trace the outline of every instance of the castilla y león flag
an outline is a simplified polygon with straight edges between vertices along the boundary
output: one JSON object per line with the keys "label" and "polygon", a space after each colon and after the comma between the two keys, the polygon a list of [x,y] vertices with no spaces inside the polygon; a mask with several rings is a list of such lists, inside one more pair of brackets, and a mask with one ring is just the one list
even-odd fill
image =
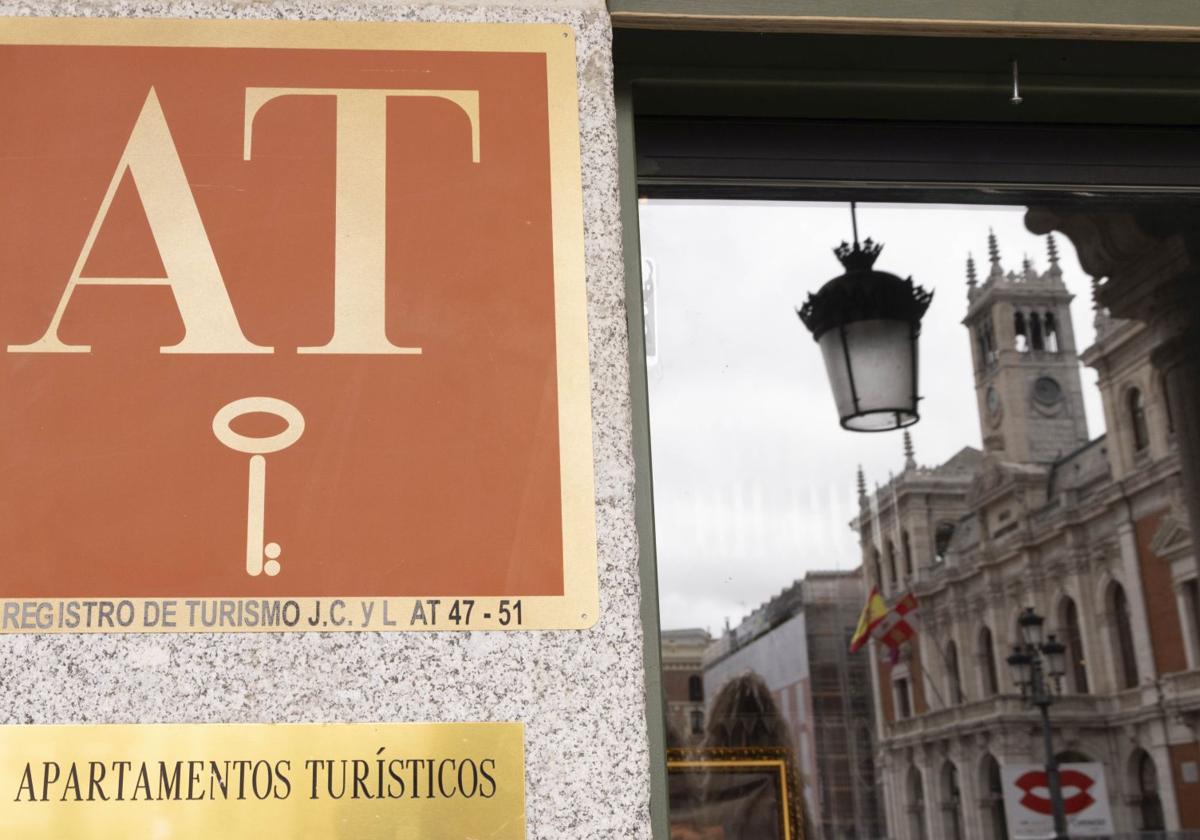
{"label": "castilla y le\u00f3n flag", "polygon": [[872,589],[860,618],[859,623],[850,645],[850,652],[855,652],[863,646],[869,638],[875,638],[884,644],[894,652],[905,642],[915,636],[915,629],[905,617],[917,609],[917,601],[913,593],[906,593],[889,611],[877,587]]}

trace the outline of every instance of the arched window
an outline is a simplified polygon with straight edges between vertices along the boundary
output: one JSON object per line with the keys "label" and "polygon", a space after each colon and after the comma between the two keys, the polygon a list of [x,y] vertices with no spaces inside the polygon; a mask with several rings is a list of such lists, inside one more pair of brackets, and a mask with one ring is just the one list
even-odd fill
{"label": "arched window", "polygon": [[919,769],[912,765],[908,774],[908,807],[910,827],[910,836],[914,838],[926,838],[925,802],[923,784]]}
{"label": "arched window", "polygon": [[887,586],[883,574],[883,570],[880,553],[877,549],[872,549],[872,560],[875,577],[875,585],[879,588],[880,592],[887,592]]}
{"label": "arched window", "polygon": [[1134,645],[1129,607],[1127,598],[1123,588],[1118,582],[1111,585],[1110,606],[1116,649],[1116,660],[1119,668],[1118,677],[1122,688],[1131,688],[1137,686],[1139,677]]}
{"label": "arched window", "polygon": [[1127,395],[1127,406],[1133,437],[1134,448],[1137,453],[1146,449],[1149,443],[1148,429],[1146,419],[1144,398],[1139,388],[1132,388]]}
{"label": "arched window", "polygon": [[1053,313],[1046,313],[1044,323],[1046,349],[1050,352],[1054,353],[1058,353],[1060,349],[1060,345],[1056,320]]}
{"label": "arched window", "polygon": [[1023,312],[1017,311],[1014,317],[1014,349],[1023,353],[1029,351],[1029,343],[1026,325],[1026,320]]}
{"label": "arched window", "polygon": [[991,367],[997,362],[997,356],[993,325],[990,316],[982,320],[977,330],[981,366],[987,368]]}
{"label": "arched window", "polygon": [[963,840],[962,829],[961,794],[958,781],[957,769],[953,762],[947,760],[943,765],[941,776],[942,780],[942,807],[946,815],[945,821],[946,833],[945,837],[949,840]]}
{"label": "arched window", "polygon": [[1033,351],[1043,351],[1045,348],[1043,337],[1042,321],[1038,313],[1034,312],[1029,315],[1029,322],[1030,344]]}
{"label": "arched window", "polygon": [[1085,694],[1089,692],[1089,686],[1077,608],[1073,599],[1066,597],[1063,602],[1061,609],[1062,640],[1066,648],[1068,689],[1074,693]]}
{"label": "arched window", "polygon": [[[1190,632],[1196,648],[1200,651],[1200,581],[1196,577],[1182,582],[1182,592],[1184,596],[1187,616],[1185,623],[1185,632]],[[1195,668],[1200,667],[1200,663],[1193,661],[1190,667]]]}
{"label": "arched window", "polygon": [[1157,773],[1152,757],[1144,750],[1138,750],[1132,758],[1140,819],[1140,829],[1144,831],[1165,831],[1165,823],[1161,801],[1158,790]]}
{"label": "arched window", "polygon": [[989,829],[989,840],[1010,840],[1005,813],[1000,765],[994,756],[989,753],[983,759],[980,775],[980,787],[986,793],[982,803],[985,810],[984,824]]}
{"label": "arched window", "polygon": [[893,585],[898,585],[900,580],[897,573],[897,569],[894,545],[890,539],[886,543],[886,556],[888,573]]}
{"label": "arched window", "polygon": [[955,524],[952,522],[941,522],[936,526],[935,535],[935,554],[936,562],[940,563],[945,561],[948,549],[955,532]]}
{"label": "arched window", "polygon": [[999,693],[998,673],[992,634],[989,628],[985,624],[979,633],[978,650],[978,657],[982,673],[982,679],[984,696],[993,696]]}
{"label": "arched window", "polygon": [[688,694],[690,702],[703,702],[704,698],[703,681],[699,675],[691,675],[688,680]]}
{"label": "arched window", "polygon": [[914,573],[912,556],[910,540],[908,532],[906,530],[902,532],[902,551],[906,577],[911,579]]}
{"label": "arched window", "polygon": [[963,700],[956,642],[952,640],[946,645],[945,662],[947,674],[947,700],[950,705],[959,705]]}
{"label": "arched window", "polygon": [[894,676],[892,685],[896,720],[908,720],[912,715],[913,705],[910,690],[910,684],[907,676]]}
{"label": "arched window", "polygon": [[1173,413],[1170,398],[1170,393],[1168,389],[1168,384],[1165,376],[1160,376],[1160,391],[1162,395],[1166,418],[1168,435],[1173,435],[1175,430]]}
{"label": "arched window", "polygon": [[690,713],[691,734],[696,735],[702,735],[704,732],[704,712],[698,709],[693,709]]}

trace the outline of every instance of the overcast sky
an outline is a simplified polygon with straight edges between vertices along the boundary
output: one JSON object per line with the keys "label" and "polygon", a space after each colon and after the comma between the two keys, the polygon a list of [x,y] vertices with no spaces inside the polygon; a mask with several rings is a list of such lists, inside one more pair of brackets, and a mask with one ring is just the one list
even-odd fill
{"label": "overcast sky", "polygon": [[[854,568],[860,562],[857,541],[847,524],[856,511],[855,471],[861,462],[870,487],[903,468],[902,431],[868,435],[841,430],[817,345],[794,312],[808,294],[842,271],[831,249],[851,234],[847,204],[648,200],[640,204],[643,268],[652,274],[655,306],[650,325],[655,353],[648,370],[662,628],[705,627],[716,634],[728,618],[733,624],[809,570]],[[987,233],[996,230],[1004,268],[1018,270],[1027,254],[1040,272],[1047,267],[1046,240],[1025,230],[1022,207],[859,204],[859,234],[885,243],[876,267],[914,280],[936,292],[921,333],[921,421],[911,428],[918,464],[938,465],[965,445],[980,446],[968,334],[961,322],[966,306],[965,260],[973,252],[981,278],[988,272]],[[1065,281],[1076,297],[1071,310],[1080,350],[1094,339],[1089,281],[1066,238],[1057,237]],[[1082,370],[1090,435],[1103,434],[1103,419],[1093,370]]]}

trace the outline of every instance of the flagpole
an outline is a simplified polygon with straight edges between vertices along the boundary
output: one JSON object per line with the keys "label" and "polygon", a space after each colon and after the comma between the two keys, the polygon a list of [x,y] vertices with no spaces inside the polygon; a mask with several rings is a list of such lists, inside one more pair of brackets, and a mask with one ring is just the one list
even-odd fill
{"label": "flagpole", "polygon": [[[881,557],[883,553],[882,534],[881,527],[879,521],[880,517],[879,494],[879,486],[876,482],[876,492],[869,497],[869,503],[871,515],[872,531],[871,535],[874,549]],[[882,578],[878,583],[882,592],[886,590]]]}
{"label": "flagpole", "polygon": [[894,532],[895,530],[895,542],[893,548],[893,562],[895,562],[895,555],[898,551],[901,556],[899,566],[906,574],[899,575],[904,579],[906,584],[911,585],[907,577],[908,563],[911,559],[905,550],[903,535],[900,523],[900,515],[895,477],[889,473],[889,483],[892,499]]}
{"label": "flagpole", "polygon": [[[901,526],[898,495],[896,489],[895,475],[889,474],[889,488],[891,496],[895,543],[893,549],[893,562],[897,551],[901,554],[900,565],[907,573],[909,558],[905,550],[905,543]],[[944,709],[950,706],[942,696],[930,674],[922,657],[921,670],[925,681]],[[945,653],[940,643],[931,636],[929,641],[936,650],[944,670],[948,673],[950,669]],[[927,632],[923,622],[917,614],[921,611],[917,609],[910,617],[919,625],[916,629],[919,637]],[[911,593],[911,581],[906,578],[907,590]],[[961,698],[962,692],[960,685],[959,692]]]}
{"label": "flagpole", "polygon": [[[921,669],[924,680],[937,698],[941,708],[948,708],[949,706],[939,691],[922,658]],[[923,625],[923,621],[919,616],[920,610],[918,609],[909,615],[919,626],[915,628],[919,645],[919,638],[927,633]],[[948,666],[940,645],[931,637],[931,642],[942,660],[943,667],[948,671]]]}

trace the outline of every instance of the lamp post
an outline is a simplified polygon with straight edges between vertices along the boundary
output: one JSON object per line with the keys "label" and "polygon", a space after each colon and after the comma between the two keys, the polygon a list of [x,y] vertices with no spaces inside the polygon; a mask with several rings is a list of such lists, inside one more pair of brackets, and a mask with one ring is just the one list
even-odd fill
{"label": "lamp post", "polygon": [[1065,671],[1065,646],[1052,634],[1043,639],[1044,619],[1029,607],[1018,617],[1022,643],[1013,646],[1013,653],[1007,659],[1015,685],[1019,688],[1022,696],[1039,709],[1040,713],[1045,753],[1045,764],[1053,817],[1055,840],[1068,840],[1067,825],[1057,762],[1054,752],[1049,714],[1049,708],[1057,694],[1061,693],[1061,681]]}

